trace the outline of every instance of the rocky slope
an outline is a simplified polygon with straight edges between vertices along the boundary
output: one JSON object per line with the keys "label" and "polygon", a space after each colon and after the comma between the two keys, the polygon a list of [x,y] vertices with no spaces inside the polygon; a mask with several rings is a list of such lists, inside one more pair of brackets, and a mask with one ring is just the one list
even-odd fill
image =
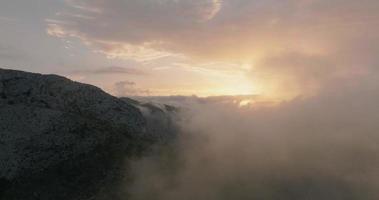
{"label": "rocky slope", "polygon": [[[11,70],[0,69],[0,199],[92,199],[93,195],[104,188],[105,184],[109,187],[120,179],[124,166],[125,158],[134,156],[156,141],[172,136],[171,128],[165,113],[144,116],[140,109],[155,109],[129,99],[119,99],[107,94],[94,86],[78,83],[56,75],[43,75]],[[161,123],[159,118],[164,117],[165,122]],[[155,124],[159,124],[159,129],[154,129]]]}

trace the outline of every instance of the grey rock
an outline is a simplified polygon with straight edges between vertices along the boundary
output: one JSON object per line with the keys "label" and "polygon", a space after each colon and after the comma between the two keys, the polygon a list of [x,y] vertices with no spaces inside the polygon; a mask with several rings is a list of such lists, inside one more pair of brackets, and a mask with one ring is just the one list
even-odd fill
{"label": "grey rock", "polygon": [[109,95],[96,87],[75,82],[60,76],[52,75],[44,75],[11,70],[0,69],[0,199],[84,199],[88,198],[108,181],[114,182],[120,175],[125,157],[134,156],[154,142],[154,133],[149,130],[147,120],[136,105]]}

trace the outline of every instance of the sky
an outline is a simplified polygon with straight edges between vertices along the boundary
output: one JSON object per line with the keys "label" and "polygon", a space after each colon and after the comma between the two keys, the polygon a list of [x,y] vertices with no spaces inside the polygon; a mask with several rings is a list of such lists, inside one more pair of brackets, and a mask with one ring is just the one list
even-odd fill
{"label": "sky", "polygon": [[311,96],[319,93],[319,91],[337,84],[353,82],[377,75],[379,44],[379,1],[374,0],[181,0],[3,0],[0,3],[0,67],[42,73],[52,73],[62,75],[74,80],[95,85],[114,95],[125,96],[195,95],[200,96],[229,95],[259,95],[285,99],[301,96]]}

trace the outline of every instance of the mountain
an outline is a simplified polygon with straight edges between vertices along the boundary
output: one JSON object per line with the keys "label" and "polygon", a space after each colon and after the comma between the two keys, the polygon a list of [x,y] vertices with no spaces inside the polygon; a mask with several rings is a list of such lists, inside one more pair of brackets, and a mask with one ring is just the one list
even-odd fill
{"label": "mountain", "polygon": [[[0,69],[0,199],[52,199],[56,200],[65,199],[92,199],[93,195],[100,191],[106,193],[121,180],[125,178],[125,164],[129,158],[136,157],[155,143],[164,141],[174,137],[175,127],[171,120],[174,109],[163,110],[155,105],[145,104],[126,98],[120,99],[112,96],[93,86],[72,81],[66,78],[55,75],[44,75],[12,70]],[[116,200],[118,194],[112,194]]]}

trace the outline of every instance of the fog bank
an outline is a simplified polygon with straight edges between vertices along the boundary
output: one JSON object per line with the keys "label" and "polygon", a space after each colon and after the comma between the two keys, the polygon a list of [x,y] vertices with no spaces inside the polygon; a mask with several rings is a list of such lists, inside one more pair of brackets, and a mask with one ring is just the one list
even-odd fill
{"label": "fog bank", "polygon": [[249,104],[242,106],[234,101],[191,101],[186,100],[185,109],[182,110],[179,122],[182,131],[176,144],[161,148],[153,155],[135,162],[132,166],[133,184],[125,187],[132,198],[137,200],[150,199],[174,200],[199,199],[209,200],[232,199],[279,199],[288,200],[321,199],[325,200],[372,199],[379,199],[379,144],[379,105],[379,89],[376,77],[371,76],[357,81],[338,81],[338,84],[331,84],[316,96],[305,98],[300,98],[274,105]]}

